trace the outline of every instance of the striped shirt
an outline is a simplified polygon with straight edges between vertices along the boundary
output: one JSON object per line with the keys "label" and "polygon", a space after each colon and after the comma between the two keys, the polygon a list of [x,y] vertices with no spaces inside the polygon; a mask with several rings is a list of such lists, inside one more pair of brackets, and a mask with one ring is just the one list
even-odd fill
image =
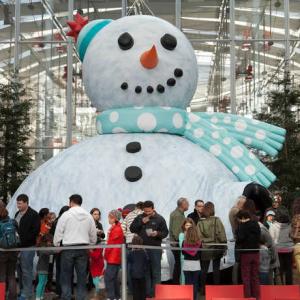
{"label": "striped shirt", "polygon": [[135,218],[139,215],[143,213],[144,212],[140,209],[135,209],[135,210],[129,213],[124,220],[121,225],[124,235],[126,239],[126,243],[129,244],[131,243],[134,236],[134,232],[133,234],[130,230],[130,227]]}

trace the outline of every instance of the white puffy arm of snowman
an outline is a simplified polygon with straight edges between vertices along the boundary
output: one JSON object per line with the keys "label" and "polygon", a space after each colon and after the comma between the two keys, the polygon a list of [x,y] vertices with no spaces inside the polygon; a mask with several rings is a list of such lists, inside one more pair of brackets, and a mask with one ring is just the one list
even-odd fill
{"label": "white puffy arm of snowman", "polygon": [[[276,178],[246,146],[265,151],[272,156],[276,156],[284,143],[285,130],[276,126],[230,114],[215,113],[211,114],[203,113],[197,113],[187,114],[184,110],[188,105],[196,89],[198,69],[196,59],[193,48],[182,32],[166,21],[150,16],[131,16],[114,21],[108,20],[96,20],[85,26],[79,36],[77,45],[80,56],[83,61],[83,78],[87,92],[94,106],[100,111],[105,111],[97,120],[98,134],[128,132],[162,132],[182,135],[211,153],[224,164],[241,181],[253,181],[268,187]],[[173,115],[175,109],[181,109],[180,115],[183,119],[182,126],[173,132],[163,121],[167,119],[166,114]],[[151,115],[143,121],[139,116],[147,113]],[[170,110],[164,110],[163,117],[160,107],[170,107]],[[147,125],[150,121],[161,124],[156,126]],[[112,114],[112,118],[105,118],[107,114]],[[113,116],[123,116],[120,119]]]}

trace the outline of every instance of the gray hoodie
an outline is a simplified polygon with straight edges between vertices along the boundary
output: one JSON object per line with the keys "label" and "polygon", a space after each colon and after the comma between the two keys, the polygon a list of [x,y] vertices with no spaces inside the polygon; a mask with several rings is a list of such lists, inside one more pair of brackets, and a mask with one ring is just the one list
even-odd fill
{"label": "gray hoodie", "polygon": [[282,249],[291,248],[291,252],[293,250],[292,248],[294,245],[290,235],[291,233],[291,227],[290,223],[280,223],[276,221],[272,223],[269,229],[270,234],[274,242],[276,247],[279,251]]}

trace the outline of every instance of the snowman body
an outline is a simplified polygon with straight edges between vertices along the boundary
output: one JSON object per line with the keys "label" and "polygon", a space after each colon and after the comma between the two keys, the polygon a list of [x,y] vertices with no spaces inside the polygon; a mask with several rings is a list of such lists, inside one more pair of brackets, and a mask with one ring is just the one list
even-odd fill
{"label": "snowman body", "polygon": [[[107,225],[106,215],[110,210],[141,201],[152,200],[158,212],[168,220],[170,212],[176,208],[176,201],[181,197],[187,197],[191,204],[198,199],[214,202],[217,214],[224,223],[229,238],[231,235],[228,214],[238,196],[242,195],[245,187],[249,182],[262,180],[267,187],[274,178],[258,163],[251,165],[255,158],[246,148],[239,144],[238,140],[262,150],[268,143],[279,150],[283,138],[279,129],[262,124],[260,129],[256,131],[256,122],[237,120],[231,122],[236,116],[215,116],[187,114],[185,110],[192,98],[197,86],[198,65],[192,46],[182,32],[166,21],[150,16],[129,16],[115,21],[103,20],[96,20],[85,26],[78,37],[77,48],[83,63],[83,78],[87,94],[95,108],[102,112],[97,127],[99,135],[71,147],[48,161],[27,177],[15,194],[8,206],[11,214],[15,212],[15,198],[22,193],[28,194],[31,206],[36,209],[47,207],[52,211],[58,212],[61,207],[68,204],[68,198],[73,194],[81,194],[83,198],[83,207],[87,209],[98,207],[102,212],[104,225]],[[132,142],[139,142],[140,150],[133,153],[127,151],[127,145]],[[145,119],[135,114],[140,108]],[[128,169],[135,174],[125,174]],[[157,113],[157,120],[152,113]],[[233,129],[233,136],[228,135]],[[168,128],[163,127],[167,122]]]}
{"label": "snowman body", "polygon": [[[57,211],[64,205],[68,205],[68,198],[71,194],[80,193],[83,198],[83,207],[89,210],[97,206],[102,212],[104,225],[109,226],[105,217],[109,211],[139,201],[152,200],[155,204],[157,211],[168,220],[170,212],[176,208],[176,201],[181,197],[187,197],[191,203],[198,199],[215,202],[216,214],[221,217],[227,230],[227,234],[231,237],[231,232],[228,219],[228,208],[232,206],[237,197],[241,195],[247,183],[237,181],[236,177],[220,162],[211,154],[184,138],[179,136],[159,133],[149,134],[121,134],[113,134],[101,135],[87,140],[64,151],[44,164],[29,176],[20,187],[16,194],[25,193],[29,196],[31,206],[37,210],[43,207],[48,207],[52,211]],[[128,181],[125,177],[125,170],[132,165],[140,168],[143,174],[142,178],[135,182]],[[129,153],[125,147],[132,142],[138,142],[141,146],[141,150],[135,153]],[[10,209],[15,210],[15,204]]]}

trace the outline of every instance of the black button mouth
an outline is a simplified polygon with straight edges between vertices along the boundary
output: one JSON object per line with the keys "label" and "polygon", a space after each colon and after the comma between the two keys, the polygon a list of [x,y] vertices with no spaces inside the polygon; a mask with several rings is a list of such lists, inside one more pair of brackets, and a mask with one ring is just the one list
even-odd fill
{"label": "black button mouth", "polygon": [[135,166],[129,166],[131,167],[127,167],[124,174],[127,181],[128,180],[130,182],[135,182],[142,178],[142,171],[139,167]]}
{"label": "black button mouth", "polygon": [[126,151],[129,153],[136,153],[140,151],[141,149],[141,144],[138,142],[131,142],[127,144],[126,147]]}

